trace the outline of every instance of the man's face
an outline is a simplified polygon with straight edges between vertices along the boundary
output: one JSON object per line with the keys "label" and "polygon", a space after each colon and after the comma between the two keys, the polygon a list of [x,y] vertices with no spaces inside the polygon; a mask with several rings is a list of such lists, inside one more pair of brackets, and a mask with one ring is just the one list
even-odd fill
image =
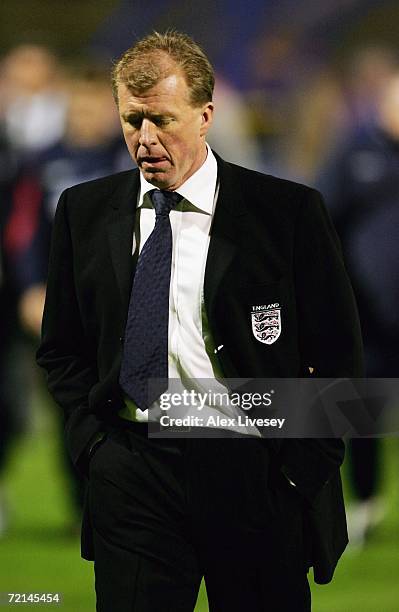
{"label": "man's face", "polygon": [[153,185],[161,189],[175,190],[193,174],[202,164],[206,157],[205,136],[212,122],[213,104],[209,103],[194,108],[189,99],[189,90],[185,80],[177,67],[175,71],[142,95],[133,95],[124,84],[119,84],[118,89],[119,110],[124,137],[131,157],[137,164],[145,179]]}

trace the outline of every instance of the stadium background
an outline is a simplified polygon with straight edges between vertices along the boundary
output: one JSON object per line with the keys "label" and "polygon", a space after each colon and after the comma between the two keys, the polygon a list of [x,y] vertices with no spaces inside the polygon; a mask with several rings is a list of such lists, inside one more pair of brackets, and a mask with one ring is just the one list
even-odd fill
{"label": "stadium background", "polygon": [[[340,152],[349,135],[371,119],[386,81],[397,74],[399,5],[393,1],[347,0],[325,1],[293,0],[220,0],[196,2],[113,0],[8,0],[0,5],[0,63],[19,45],[43,45],[57,55],[61,71],[84,61],[106,67],[133,39],[151,29],[175,26],[188,32],[205,47],[216,67],[220,83],[216,106],[224,110],[212,144],[229,160],[311,184],[325,185],[330,160]],[[12,388],[19,399],[17,425],[0,478],[0,503],[6,524],[0,537],[0,592],[61,592],[63,609],[69,612],[88,612],[94,609],[92,565],[80,559],[77,525],[72,518],[76,511],[61,458],[58,415],[44,391],[41,375],[33,364],[32,357],[37,338],[23,317],[17,341],[10,352],[8,367]],[[396,612],[399,608],[399,522],[398,501],[399,444],[395,438],[380,442],[378,496],[384,505],[383,518],[361,545],[352,547],[344,556],[332,584],[324,587],[312,585],[314,612]],[[7,94],[0,70],[0,123],[4,118]],[[353,497],[348,464],[344,466],[345,490],[348,503]],[[206,594],[202,587],[195,612],[207,611]]]}

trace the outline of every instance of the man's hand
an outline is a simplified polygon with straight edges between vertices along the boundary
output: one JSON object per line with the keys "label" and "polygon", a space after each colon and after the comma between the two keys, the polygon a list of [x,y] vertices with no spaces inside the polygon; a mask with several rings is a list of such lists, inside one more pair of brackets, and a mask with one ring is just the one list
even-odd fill
{"label": "man's hand", "polygon": [[44,284],[37,284],[39,285],[34,285],[24,291],[19,301],[18,308],[20,320],[23,327],[27,332],[36,336],[40,336],[45,298],[46,288]]}

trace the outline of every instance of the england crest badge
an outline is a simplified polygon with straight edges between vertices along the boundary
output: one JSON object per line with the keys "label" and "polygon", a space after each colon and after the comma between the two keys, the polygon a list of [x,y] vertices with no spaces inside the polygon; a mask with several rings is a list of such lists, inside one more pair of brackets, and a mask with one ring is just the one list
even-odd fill
{"label": "england crest badge", "polygon": [[277,341],[281,334],[281,308],[279,303],[272,303],[274,304],[252,306],[251,317],[253,336],[260,342],[270,345]]}

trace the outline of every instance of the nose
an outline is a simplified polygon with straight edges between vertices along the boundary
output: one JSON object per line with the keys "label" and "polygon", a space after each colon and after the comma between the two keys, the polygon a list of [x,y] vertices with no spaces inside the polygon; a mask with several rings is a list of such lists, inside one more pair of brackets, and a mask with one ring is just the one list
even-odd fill
{"label": "nose", "polygon": [[157,144],[157,130],[156,126],[153,122],[146,118],[144,118],[141,125],[140,132],[139,143],[147,148],[153,145]]}

